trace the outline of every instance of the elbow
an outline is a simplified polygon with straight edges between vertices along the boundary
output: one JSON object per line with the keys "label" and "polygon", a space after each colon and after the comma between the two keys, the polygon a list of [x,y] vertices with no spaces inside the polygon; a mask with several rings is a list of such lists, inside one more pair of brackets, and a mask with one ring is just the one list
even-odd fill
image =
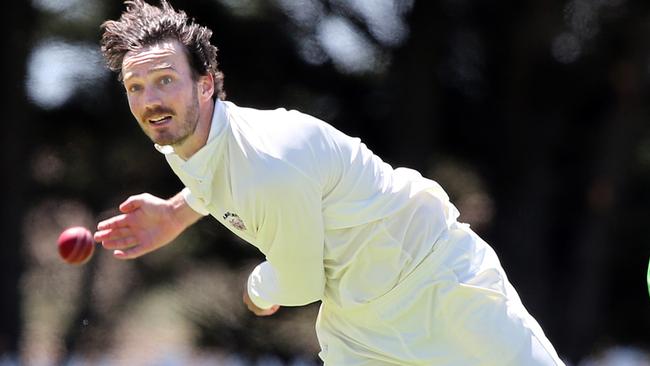
{"label": "elbow", "polygon": [[307,305],[322,299],[324,291],[324,280],[320,281],[301,281],[298,283],[287,284],[286,291],[282,291],[286,296],[279,305],[288,306],[302,306]]}

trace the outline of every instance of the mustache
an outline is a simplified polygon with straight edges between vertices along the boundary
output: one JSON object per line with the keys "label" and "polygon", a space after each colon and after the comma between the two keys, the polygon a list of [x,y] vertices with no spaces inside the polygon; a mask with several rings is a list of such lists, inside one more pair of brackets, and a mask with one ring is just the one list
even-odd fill
{"label": "mustache", "polygon": [[159,107],[149,108],[151,109],[146,109],[142,117],[142,119],[146,121],[152,118],[153,117],[164,115],[170,115],[174,117],[175,113],[172,109],[160,106]]}

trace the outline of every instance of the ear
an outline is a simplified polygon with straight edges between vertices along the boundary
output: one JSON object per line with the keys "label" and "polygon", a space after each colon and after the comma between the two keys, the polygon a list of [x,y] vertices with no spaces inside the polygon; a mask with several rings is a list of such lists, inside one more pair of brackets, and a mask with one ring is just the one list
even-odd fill
{"label": "ear", "polygon": [[199,98],[206,101],[211,100],[214,93],[214,80],[212,74],[208,73],[207,75],[203,75],[199,77],[198,84],[198,92]]}

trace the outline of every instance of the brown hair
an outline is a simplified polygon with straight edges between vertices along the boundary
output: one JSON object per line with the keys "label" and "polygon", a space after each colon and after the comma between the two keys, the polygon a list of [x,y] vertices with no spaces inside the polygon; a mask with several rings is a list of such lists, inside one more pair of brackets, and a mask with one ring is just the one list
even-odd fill
{"label": "brown hair", "polygon": [[101,25],[103,32],[100,44],[102,53],[109,69],[118,73],[121,81],[122,62],[126,52],[138,50],[164,40],[173,39],[178,41],[185,46],[192,71],[195,79],[200,75],[212,74],[215,84],[214,98],[225,99],[225,92],[223,88],[224,74],[218,69],[217,54],[217,48],[210,43],[212,32],[209,28],[200,25],[188,17],[184,11],[175,11],[166,0],[161,0],[160,7],[153,6],[141,0],[129,0],[124,2],[127,8],[117,21],[112,20],[106,21]]}

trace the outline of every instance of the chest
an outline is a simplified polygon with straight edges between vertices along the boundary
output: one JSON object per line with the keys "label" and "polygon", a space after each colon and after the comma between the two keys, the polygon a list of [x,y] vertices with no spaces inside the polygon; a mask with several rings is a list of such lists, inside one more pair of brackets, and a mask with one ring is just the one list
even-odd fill
{"label": "chest", "polygon": [[236,235],[253,245],[258,246],[257,238],[258,218],[256,214],[259,210],[257,206],[259,202],[256,196],[254,182],[256,178],[252,170],[247,167],[240,165],[238,170],[233,171],[231,158],[226,155],[219,164],[212,166],[205,173],[205,177],[199,177],[188,175],[180,177],[184,184],[189,187],[195,197],[201,201],[213,217]]}

